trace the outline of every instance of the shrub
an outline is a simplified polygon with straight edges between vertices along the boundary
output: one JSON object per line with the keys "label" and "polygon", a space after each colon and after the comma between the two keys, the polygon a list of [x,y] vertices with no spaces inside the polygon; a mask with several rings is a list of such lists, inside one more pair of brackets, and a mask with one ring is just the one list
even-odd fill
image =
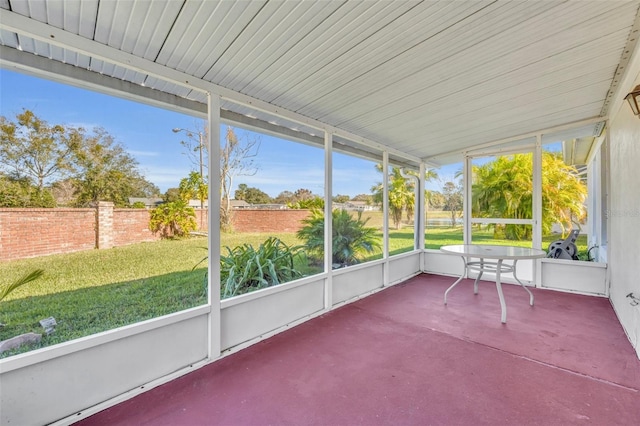
{"label": "shrub", "polygon": [[287,207],[291,209],[324,209],[324,199],[321,197],[314,196],[316,197],[296,201],[287,204]]}
{"label": "shrub", "polygon": [[141,201],[135,201],[131,206],[131,208],[136,209],[145,209],[146,207],[145,203]]}
{"label": "shrub", "polygon": [[[342,266],[346,266],[358,263],[365,254],[369,254],[380,248],[380,242],[375,228],[365,226],[369,219],[362,220],[362,212],[358,212],[355,218],[349,212],[343,209],[337,209],[332,211],[332,264]],[[304,225],[297,234],[298,238],[304,241],[307,250],[319,258],[324,256],[324,212],[315,208],[310,216],[302,221]]]}
{"label": "shrub", "polygon": [[174,238],[188,236],[190,232],[197,229],[196,217],[194,209],[190,207],[182,200],[172,202],[163,204],[150,211],[150,222],[149,227],[151,231],[155,233],[160,232],[162,238]]}
{"label": "shrub", "polygon": [[301,273],[294,268],[294,258],[300,254],[301,246],[290,247],[276,237],[270,237],[256,249],[252,245],[246,244],[233,248],[225,247],[229,255],[221,255],[221,299],[246,293],[263,288],[274,286],[301,277]]}

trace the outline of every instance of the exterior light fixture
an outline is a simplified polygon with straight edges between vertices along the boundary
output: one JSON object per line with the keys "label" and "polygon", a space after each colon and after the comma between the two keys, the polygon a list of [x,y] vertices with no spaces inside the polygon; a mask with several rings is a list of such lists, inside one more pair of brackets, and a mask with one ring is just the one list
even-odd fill
{"label": "exterior light fixture", "polygon": [[640,117],[640,85],[637,85],[625,98],[628,102],[634,114],[635,115]]}

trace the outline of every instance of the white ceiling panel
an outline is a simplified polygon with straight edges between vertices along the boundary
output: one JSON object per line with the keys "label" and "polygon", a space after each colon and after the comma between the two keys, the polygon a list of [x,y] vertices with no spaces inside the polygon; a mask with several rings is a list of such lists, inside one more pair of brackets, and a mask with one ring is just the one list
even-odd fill
{"label": "white ceiling panel", "polygon": [[[618,1],[407,1],[323,1],[101,0],[0,0],[0,44],[16,49],[191,100],[206,104],[206,85],[236,101],[236,113],[266,118],[271,110],[284,112],[281,120],[268,120],[290,129],[297,122],[330,129],[369,147],[387,146],[390,152],[404,151],[408,158],[436,158],[448,161],[467,149],[561,125],[601,117],[606,112],[629,55],[636,47],[640,0]],[[200,85],[184,85],[201,79]],[[237,106],[244,101],[252,106]]]}
{"label": "white ceiling panel", "polygon": [[17,34],[14,33],[9,31],[3,30],[0,29],[0,43],[4,46],[6,46],[17,49],[19,47],[19,43]]}

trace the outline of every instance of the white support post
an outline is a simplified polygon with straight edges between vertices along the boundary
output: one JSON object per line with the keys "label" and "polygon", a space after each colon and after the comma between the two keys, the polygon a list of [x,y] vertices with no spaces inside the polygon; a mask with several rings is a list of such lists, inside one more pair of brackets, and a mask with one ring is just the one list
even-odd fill
{"label": "white support post", "polygon": [[466,152],[464,156],[463,171],[463,215],[464,217],[463,244],[471,244],[471,220],[472,186],[472,170],[471,159]]}
{"label": "white support post", "polygon": [[220,190],[221,186],[219,170],[220,158],[220,96],[209,92],[207,96],[208,100],[208,127],[207,131],[209,139],[209,172],[208,183],[209,187],[208,208],[208,302],[211,308],[209,316],[209,332],[208,353],[209,359],[217,359],[221,353],[221,315],[220,292],[220,207],[221,203]]}
{"label": "white support post", "polygon": [[389,173],[388,169],[389,165],[388,156],[388,151],[383,151],[383,160],[382,164],[383,174],[383,259],[385,259],[383,267],[383,285],[385,286],[389,285],[389,207],[389,199],[388,195],[389,185]]}
{"label": "white support post", "polygon": [[427,170],[425,163],[421,163],[419,170],[418,191],[416,203],[416,211],[415,215],[416,219],[417,246],[415,249],[424,250],[425,246],[426,216],[426,201],[425,196],[426,178],[425,178]]}
{"label": "white support post", "polygon": [[534,151],[533,160],[533,204],[532,208],[533,212],[533,248],[541,249],[542,243],[542,145],[541,141],[543,136],[539,133],[536,137],[536,143]]}
{"label": "white support post", "polygon": [[332,289],[333,254],[332,251],[332,188],[332,143],[333,135],[326,131],[324,140],[325,144],[324,148],[325,156],[325,186],[324,231],[324,268],[327,273],[325,281],[324,294],[324,310],[331,310],[333,302]]}
{"label": "white support post", "polygon": [[[541,249],[542,245],[542,134],[536,134],[536,142],[533,154],[533,183],[532,206],[533,228],[532,237],[533,235],[532,248]],[[535,259],[533,267],[533,282],[535,287],[541,287],[542,263],[540,259]]]}

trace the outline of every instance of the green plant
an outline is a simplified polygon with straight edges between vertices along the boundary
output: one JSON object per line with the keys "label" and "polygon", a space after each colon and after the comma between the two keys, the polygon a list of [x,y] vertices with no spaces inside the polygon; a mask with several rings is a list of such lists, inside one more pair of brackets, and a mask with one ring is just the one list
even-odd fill
{"label": "green plant", "polygon": [[[518,219],[531,219],[533,204],[533,165],[532,154],[517,154],[498,157],[494,160],[480,166],[473,166],[472,209],[474,217],[488,217]],[[562,227],[563,233],[572,228],[574,219],[580,220],[584,218],[585,212],[584,201],[588,192],[574,167],[564,163],[561,155],[545,151],[542,155],[542,234],[549,234],[553,224],[557,223]],[[495,236],[513,240],[532,240],[532,225],[507,224],[494,227]]]}
{"label": "green plant", "polygon": [[0,290],[0,302],[12,292],[18,288],[24,285],[41,277],[45,272],[41,269],[36,269],[31,272],[24,275],[13,282],[3,286]]}
{"label": "green plant", "polygon": [[312,198],[298,200],[294,202],[287,203],[287,207],[291,209],[324,209],[324,199],[320,197],[316,196]]}
{"label": "green plant", "polygon": [[[380,248],[380,241],[375,228],[366,226],[369,219],[362,219],[362,212],[358,212],[355,218],[347,210],[337,209],[332,211],[332,263],[344,266],[356,264],[367,254],[371,253]],[[320,258],[324,255],[324,212],[315,208],[309,217],[302,221],[304,225],[297,234],[298,238],[305,242],[306,250]]]}
{"label": "green plant", "polygon": [[151,210],[149,228],[154,233],[159,232],[163,238],[171,238],[188,236],[190,232],[197,228],[195,212],[193,208],[188,206],[184,201],[181,200],[163,204]]}
{"label": "green plant", "polygon": [[146,207],[145,203],[141,201],[135,201],[131,206],[131,208],[136,209],[145,209]]}
{"label": "green plant", "polygon": [[246,243],[233,249],[226,247],[227,255],[221,255],[221,297],[225,298],[276,285],[301,277],[301,273],[294,268],[294,258],[300,254],[300,246],[290,247],[279,239],[275,237],[270,237],[256,249],[251,245]]}

